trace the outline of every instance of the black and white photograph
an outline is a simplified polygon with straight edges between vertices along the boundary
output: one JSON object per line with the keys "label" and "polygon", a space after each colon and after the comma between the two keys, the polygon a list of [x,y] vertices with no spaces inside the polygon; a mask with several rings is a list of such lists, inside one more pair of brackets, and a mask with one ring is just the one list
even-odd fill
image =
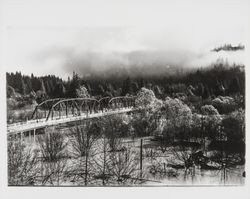
{"label": "black and white photograph", "polygon": [[12,189],[52,187],[74,187],[78,188],[89,187],[129,187],[138,188],[163,187],[167,189],[175,186],[179,192],[185,187],[246,187],[247,142],[246,125],[246,78],[250,4],[250,0],[203,0],[129,1],[47,0],[42,1],[34,0],[3,0],[1,4],[1,29],[2,53],[1,64],[4,92],[1,103],[6,105],[0,119],[6,127],[0,132],[5,144],[1,146],[1,155],[6,158],[5,168],[6,186]]}

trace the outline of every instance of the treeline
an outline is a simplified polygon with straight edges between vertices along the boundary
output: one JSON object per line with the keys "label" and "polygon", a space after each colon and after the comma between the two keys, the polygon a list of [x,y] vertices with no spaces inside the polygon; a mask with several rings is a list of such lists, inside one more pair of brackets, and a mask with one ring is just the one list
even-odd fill
{"label": "treeline", "polygon": [[82,78],[74,72],[72,77],[65,81],[60,78],[53,75],[39,77],[35,77],[32,73],[31,76],[23,75],[19,72],[13,73],[7,73],[7,96],[10,98],[14,91],[22,95],[28,95],[32,92],[38,99],[61,97],[77,97],[77,89],[79,89],[83,86],[87,90],[89,95],[97,97],[110,96],[110,97],[128,95],[135,95],[140,88],[144,87],[153,90],[155,94],[158,98],[163,99],[168,96],[174,96],[177,94],[183,94],[191,96],[200,96],[204,99],[214,96],[223,95],[230,95],[239,94],[244,95],[245,89],[245,75],[244,66],[238,65],[228,65],[224,63],[219,63],[207,68],[201,68],[190,71],[192,72],[163,77],[153,77],[143,78],[139,77],[135,78],[125,77],[121,79],[113,77],[103,79],[92,76],[91,78]]}
{"label": "treeline", "polygon": [[15,73],[7,73],[7,90],[12,88],[17,92],[23,95],[26,95],[31,93],[32,92],[38,93],[45,94],[51,97],[58,94],[58,87],[63,86],[63,82],[62,79],[53,75],[44,76],[40,77],[36,77],[32,73],[31,76],[22,75],[20,71]]}

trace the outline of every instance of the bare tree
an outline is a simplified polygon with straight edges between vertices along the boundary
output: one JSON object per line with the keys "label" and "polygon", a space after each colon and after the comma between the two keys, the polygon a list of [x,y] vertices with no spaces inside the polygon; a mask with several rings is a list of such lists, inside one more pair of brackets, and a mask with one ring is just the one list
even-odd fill
{"label": "bare tree", "polygon": [[67,173],[67,159],[60,159],[60,160],[49,162],[50,161],[45,161],[41,162],[40,172],[39,172],[41,176],[41,184],[44,185],[55,185],[59,186],[60,185],[64,182],[66,177],[65,173]]}
{"label": "bare tree", "polygon": [[61,184],[64,177],[64,173],[66,172],[67,159],[65,159],[66,155],[66,148],[68,144],[63,134],[54,130],[54,129],[50,128],[44,135],[41,135],[37,137],[41,157],[40,166],[40,183],[43,185],[51,184],[52,185],[57,185],[57,186]]}
{"label": "bare tree", "polygon": [[[80,175],[81,177],[82,173],[84,174],[84,184],[87,185],[89,181],[90,176],[90,170],[91,168],[89,167],[90,161],[90,156],[92,156],[94,152],[93,146],[98,139],[100,134],[100,130],[96,122],[92,122],[88,121],[80,125],[73,128],[72,133],[70,136],[72,135],[74,137],[70,137],[71,144],[73,148],[72,152],[74,156],[79,158],[80,162],[79,167],[80,171]],[[83,171],[82,170],[82,163],[84,167]],[[79,171],[75,174],[79,175]],[[80,158],[82,157],[86,157],[84,159]]]}
{"label": "bare tree", "polygon": [[109,116],[102,119],[101,124],[103,126],[103,130],[106,137],[111,151],[114,151],[121,150],[120,145],[121,147],[121,140],[120,138],[124,135],[128,134],[129,129],[128,124],[128,118],[124,115],[115,115],[113,116]]}
{"label": "bare tree", "polygon": [[67,146],[67,142],[65,140],[65,136],[59,132],[53,131],[50,128],[48,133],[47,131],[45,134],[46,135],[41,135],[38,137],[38,141],[40,148],[41,153],[44,160],[47,161],[56,161],[63,157],[65,154],[65,150]]}
{"label": "bare tree", "polygon": [[73,148],[73,150],[72,152],[75,157],[79,157],[86,156],[89,152],[91,148],[96,141],[98,138],[99,140],[100,130],[96,122],[86,121],[88,122],[82,123],[82,124],[75,127],[71,130],[71,134],[69,136],[70,141]]}
{"label": "bare tree", "polygon": [[175,147],[173,147],[171,151],[172,155],[173,155],[172,160],[169,161],[172,162],[171,166],[175,168],[183,168],[185,172],[184,178],[188,172],[189,173],[193,174],[192,171],[193,167],[194,169],[195,164],[200,164],[201,159],[203,156],[202,152],[197,148],[195,146],[194,148],[181,146]]}
{"label": "bare tree", "polygon": [[9,185],[30,185],[35,184],[37,175],[38,167],[37,169],[38,162],[37,155],[37,151],[33,150],[33,151],[29,148],[27,148],[20,142],[14,139],[9,139],[8,142],[8,181]]}
{"label": "bare tree", "polygon": [[102,185],[106,185],[109,181],[111,176],[110,171],[111,164],[110,153],[110,148],[107,139],[105,135],[104,134],[97,144],[98,146],[98,151],[99,151],[94,158],[94,163],[93,165],[96,175],[94,176],[97,181],[101,180]]}
{"label": "bare tree", "polygon": [[139,175],[138,169],[139,161],[136,152],[131,150],[130,148],[125,148],[127,149],[122,151],[116,152],[112,152],[110,158],[111,162],[110,173],[114,179],[116,183],[121,184],[132,183],[136,183],[134,182],[138,181]]}

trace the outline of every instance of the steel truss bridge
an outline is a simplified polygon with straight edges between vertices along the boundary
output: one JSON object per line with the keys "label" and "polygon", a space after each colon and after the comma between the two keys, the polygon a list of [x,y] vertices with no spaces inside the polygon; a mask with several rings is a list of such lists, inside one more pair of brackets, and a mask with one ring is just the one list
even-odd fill
{"label": "steel truss bridge", "polygon": [[36,130],[56,125],[88,119],[106,116],[109,115],[125,113],[130,112],[136,110],[135,105],[135,97],[121,96],[123,97],[113,97],[115,98],[105,97],[99,100],[92,98],[59,98],[49,99],[42,102],[36,106],[30,119],[25,122],[22,122],[10,124],[7,125],[7,131],[9,136],[14,136],[18,135],[21,137],[28,132],[29,136],[33,133],[35,139]]}

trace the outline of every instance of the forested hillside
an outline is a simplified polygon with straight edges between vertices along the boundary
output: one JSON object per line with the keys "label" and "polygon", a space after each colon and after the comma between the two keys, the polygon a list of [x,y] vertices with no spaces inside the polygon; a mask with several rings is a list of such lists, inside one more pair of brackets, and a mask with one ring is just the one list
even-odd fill
{"label": "forested hillside", "polygon": [[73,77],[69,77],[67,81],[65,81],[60,78],[53,75],[39,77],[35,77],[32,73],[31,76],[22,75],[21,72],[11,73],[7,73],[7,96],[9,97],[17,93],[23,96],[32,95],[39,101],[47,98],[64,97],[77,97],[76,90],[83,86],[86,88],[90,96],[101,97],[106,96],[135,95],[141,87],[145,87],[151,89],[155,92],[156,96],[163,99],[167,96],[172,96],[181,93],[188,95],[200,96],[204,99],[220,95],[230,95],[239,94],[244,95],[245,87],[245,83],[244,66],[236,65],[216,64],[207,68],[201,68],[180,74],[173,75],[169,76],[166,72],[166,77],[160,77],[154,76],[146,78],[143,78],[139,76],[132,78],[128,76],[121,78],[112,77],[102,78],[97,78],[93,76],[82,78],[77,74],[73,72]]}

